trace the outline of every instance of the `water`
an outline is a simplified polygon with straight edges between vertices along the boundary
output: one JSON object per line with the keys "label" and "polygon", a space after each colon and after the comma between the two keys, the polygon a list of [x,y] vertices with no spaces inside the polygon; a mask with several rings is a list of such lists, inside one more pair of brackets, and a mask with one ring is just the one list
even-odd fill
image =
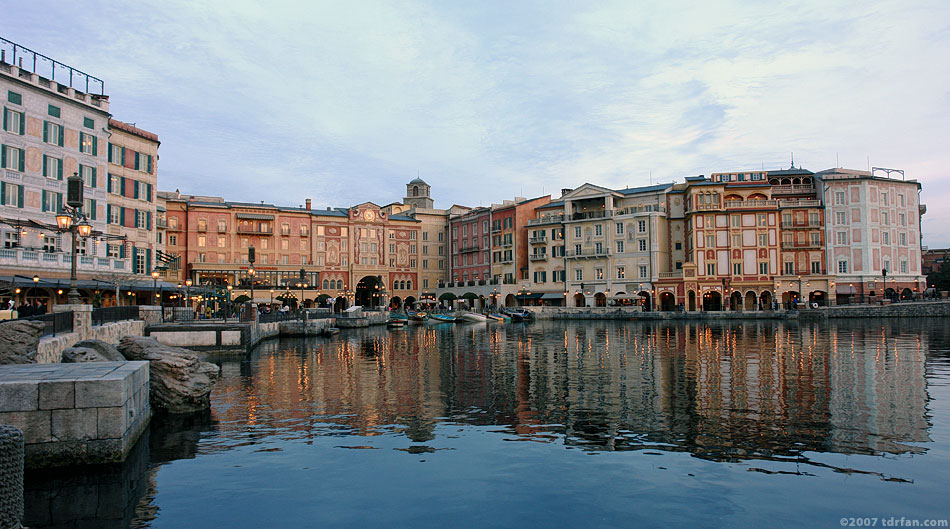
{"label": "water", "polygon": [[512,527],[657,527],[840,526],[840,518],[886,518],[950,519],[944,495],[950,460],[950,339],[943,320],[912,321],[868,321],[814,324],[759,322],[727,324],[640,324],[605,322],[556,322],[414,326],[393,332],[380,328],[346,331],[332,339],[273,340],[247,356],[219,358],[224,376],[213,391],[210,414],[156,421],[124,466],[92,470],[27,474],[27,525],[31,527]]}

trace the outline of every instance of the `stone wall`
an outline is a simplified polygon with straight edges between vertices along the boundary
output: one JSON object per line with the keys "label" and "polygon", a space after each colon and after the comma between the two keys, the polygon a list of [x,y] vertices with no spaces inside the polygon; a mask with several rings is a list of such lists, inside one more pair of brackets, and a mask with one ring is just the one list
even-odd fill
{"label": "stone wall", "polygon": [[840,305],[813,310],[802,311],[802,317],[835,318],[895,318],[950,317],[950,302],[944,301],[936,301],[932,302],[912,302],[883,305]]}
{"label": "stone wall", "polygon": [[728,312],[724,311],[706,312],[702,311],[686,312],[643,312],[637,307],[523,307],[535,314],[537,319],[601,320],[682,320],[749,319],[773,319],[797,317],[794,312],[776,311]]}
{"label": "stone wall", "polygon": [[38,364],[60,363],[63,351],[80,341],[90,339],[99,340],[113,344],[117,344],[122,337],[131,335],[140,336],[144,334],[145,322],[138,320],[128,320],[119,322],[108,323],[100,326],[84,326],[79,328],[85,332],[75,332],[43,337],[38,344],[36,360]]}
{"label": "stone wall", "polygon": [[145,328],[145,335],[155,338],[160,343],[171,346],[200,350],[246,350],[250,341],[250,328],[254,324],[238,323],[176,323],[170,324],[151,325]]}
{"label": "stone wall", "polygon": [[149,401],[149,362],[95,362],[56,365],[26,364],[0,366],[0,423],[13,425],[24,431],[26,465],[31,468],[49,467],[79,464],[121,462],[148,424],[151,412]]}

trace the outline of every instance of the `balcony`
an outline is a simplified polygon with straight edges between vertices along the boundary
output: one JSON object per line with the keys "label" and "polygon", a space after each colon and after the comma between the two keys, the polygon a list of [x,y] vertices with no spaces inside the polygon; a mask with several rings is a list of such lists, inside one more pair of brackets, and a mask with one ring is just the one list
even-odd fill
{"label": "balcony", "polygon": [[677,270],[670,272],[660,272],[658,275],[659,279],[674,279],[683,277],[683,270]]}
{"label": "balcony", "polygon": [[477,243],[470,246],[462,246],[459,251],[459,253],[464,253],[475,252],[479,251],[479,247]]}
{"label": "balcony", "polygon": [[593,249],[584,249],[580,252],[569,251],[565,252],[565,258],[572,259],[580,259],[601,258],[609,256],[609,251],[605,248],[599,250]]}
{"label": "balcony", "polygon": [[273,235],[273,229],[269,227],[260,227],[252,226],[242,225],[237,228],[238,233],[248,234],[252,234]]}
{"label": "balcony", "polygon": [[539,244],[548,242],[546,236],[540,236],[536,237],[530,237],[529,239],[529,243],[532,244]]}
{"label": "balcony", "polygon": [[503,229],[499,226],[493,226],[490,231],[491,234],[500,233],[502,230]]}
{"label": "balcony", "polygon": [[529,260],[533,262],[538,261],[546,261],[548,257],[546,253],[531,253],[533,254],[529,254]]}
{"label": "balcony", "polygon": [[499,245],[498,247],[504,248],[507,247],[511,247],[513,246],[513,242],[511,241],[505,241],[503,240]]}
{"label": "balcony", "polygon": [[822,227],[820,222],[814,222],[810,221],[804,224],[796,224],[792,221],[784,221],[784,219],[781,223],[781,227],[784,229],[813,229]]}
{"label": "balcony", "polygon": [[501,264],[509,264],[513,262],[513,258],[511,257],[503,257],[498,260],[494,263]]}
{"label": "balcony", "polygon": [[778,204],[780,208],[805,207],[821,207],[822,204],[820,200],[804,199],[791,199],[793,200],[785,199],[779,199]]}
{"label": "balcony", "polygon": [[633,206],[622,208],[618,208],[614,210],[614,215],[618,216],[625,215],[633,215],[645,213],[650,213],[654,212],[665,213],[667,209],[662,205],[647,205],[645,206]]}
{"label": "balcony", "polygon": [[529,219],[528,224],[529,225],[561,224],[564,220],[564,215],[560,214],[556,215],[549,215],[534,219]]}
{"label": "balcony", "polygon": [[815,186],[810,184],[806,185],[796,184],[794,185],[774,185],[771,187],[773,195],[786,194],[800,194],[815,193]]}
{"label": "balcony", "polygon": [[743,201],[739,200],[728,200],[724,202],[726,210],[747,209],[759,209],[777,207],[779,201],[775,200],[747,200]]}
{"label": "balcony", "polygon": [[[70,269],[71,259],[69,253],[59,252],[48,252],[22,248],[0,248],[0,266],[21,267],[34,271],[39,270],[59,271],[68,274]],[[131,261],[127,259],[121,259],[108,257],[81,256],[77,265],[77,271],[82,272],[119,273],[131,273]]]}
{"label": "balcony", "polygon": [[800,250],[821,249],[822,245],[819,243],[808,242],[806,243],[797,243],[793,241],[783,241],[781,245],[783,250]]}
{"label": "balcony", "polygon": [[570,215],[570,221],[580,221],[584,220],[605,218],[612,217],[614,212],[612,211],[602,210],[598,211],[576,212]]}
{"label": "balcony", "polygon": [[166,219],[162,218],[157,218],[156,221],[156,227],[160,229],[166,229],[168,228],[168,224]]}

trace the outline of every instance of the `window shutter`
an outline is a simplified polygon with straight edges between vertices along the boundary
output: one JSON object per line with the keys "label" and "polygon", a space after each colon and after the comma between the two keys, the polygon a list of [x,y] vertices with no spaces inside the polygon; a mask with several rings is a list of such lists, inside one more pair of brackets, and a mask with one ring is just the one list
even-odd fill
{"label": "window shutter", "polygon": [[136,263],[137,259],[138,251],[137,247],[133,246],[132,245],[131,262],[131,267],[132,273],[139,273],[139,272],[136,268]]}
{"label": "window shutter", "polygon": [[148,274],[151,270],[151,249],[146,249],[145,252],[145,268],[144,272]]}
{"label": "window shutter", "polygon": [[92,199],[91,198],[90,203],[91,208],[90,215],[91,220],[96,220],[96,200]]}
{"label": "window shutter", "polygon": [[49,122],[44,120],[43,125],[43,140],[44,142],[48,142],[48,136]]}
{"label": "window shutter", "polygon": [[107,217],[106,221],[108,225],[109,224],[111,223],[111,212],[112,206],[111,204],[107,204]]}
{"label": "window shutter", "polygon": [[126,257],[126,245],[127,244],[123,243],[119,245],[119,257],[123,259]]}
{"label": "window shutter", "polygon": [[147,184],[147,200],[148,202],[152,202],[152,184],[148,183],[150,184]]}
{"label": "window shutter", "polygon": [[138,199],[139,197],[139,193],[140,183],[137,181],[133,181],[133,198]]}
{"label": "window shutter", "polygon": [[135,152],[134,159],[134,169],[138,170],[140,169],[139,162],[139,156],[137,152]]}
{"label": "window shutter", "polygon": [[24,206],[24,186],[21,184],[17,186],[18,198],[18,205],[17,203],[18,208],[23,208]]}
{"label": "window shutter", "polygon": [[[93,156],[97,156],[97,151],[98,137],[94,136],[92,138],[92,154]],[[62,137],[61,140],[61,145],[59,146],[62,146]]]}
{"label": "window shutter", "polygon": [[152,214],[149,210],[147,213],[146,220],[146,228],[147,230],[151,230],[151,224]]}
{"label": "window shutter", "polygon": [[113,162],[113,150],[112,145],[114,145],[110,142],[108,142],[107,145],[108,150],[107,153],[108,162]]}
{"label": "window shutter", "polygon": [[97,168],[92,166],[91,170],[91,174],[92,178],[91,181],[91,186],[89,187],[96,188],[97,186]]}
{"label": "window shutter", "polygon": [[147,158],[147,171],[150,175],[152,172],[152,155],[148,155]]}
{"label": "window shutter", "polygon": [[19,171],[22,172],[25,170],[25,149],[19,149]]}
{"label": "window shutter", "polygon": [[0,168],[5,169],[6,169],[6,154],[7,150],[5,146],[1,145],[0,146]]}
{"label": "window shutter", "polygon": [[126,150],[123,146],[121,149],[121,165],[125,166],[125,162],[126,158],[125,153]]}
{"label": "window shutter", "polygon": [[126,178],[124,177],[120,177],[120,195],[125,196],[126,182]]}
{"label": "window shutter", "polygon": [[59,129],[59,134],[58,145],[61,147],[65,146],[64,145],[64,127],[60,126]]}
{"label": "window shutter", "polygon": [[0,182],[0,205],[5,205],[6,199],[6,183],[1,181]]}
{"label": "window shutter", "polygon": [[46,207],[47,203],[47,192],[46,190],[42,190],[41,196],[42,204],[41,208],[43,212],[47,211]]}
{"label": "window shutter", "polygon": [[42,172],[43,176],[47,176],[48,170],[48,157],[47,155],[43,155],[43,165]]}
{"label": "window shutter", "polygon": [[107,173],[107,192],[110,193],[112,192],[112,185],[111,174]]}
{"label": "window shutter", "polygon": [[122,207],[120,207],[119,214],[119,224],[123,226],[125,225],[125,214],[126,208]]}
{"label": "window shutter", "polygon": [[21,112],[20,115],[20,127],[19,134],[24,136],[25,132],[25,112]]}
{"label": "window shutter", "polygon": [[62,193],[56,193],[55,196],[56,201],[54,213],[57,213],[63,209],[62,207],[63,197]]}
{"label": "window shutter", "polygon": [[64,165],[63,160],[60,160],[60,163],[58,164],[57,177],[58,180],[63,180],[63,167]]}
{"label": "window shutter", "polygon": [[6,130],[8,125],[8,116],[7,118],[8,111],[6,107],[4,107],[3,110],[3,129]]}

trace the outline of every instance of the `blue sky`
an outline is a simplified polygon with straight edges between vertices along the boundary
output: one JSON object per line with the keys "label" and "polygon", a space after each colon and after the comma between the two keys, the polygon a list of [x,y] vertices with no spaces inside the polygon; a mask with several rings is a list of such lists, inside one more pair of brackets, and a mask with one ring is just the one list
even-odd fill
{"label": "blue sky", "polygon": [[16,23],[4,25],[2,36],[104,79],[114,116],[160,135],[159,188],[296,206],[309,196],[317,207],[344,207],[367,201],[383,204],[402,198],[406,182],[418,175],[432,185],[436,206],[487,204],[516,196],[538,196],[587,182],[616,187],[644,185],[719,171],[787,167],[793,150],[796,164],[817,172],[837,165],[864,170],[870,165],[903,169],[924,184],[924,245],[950,247],[948,122],[950,118],[950,5],[947,1],[771,2],[278,2],[65,2],[36,0],[18,4]]}

